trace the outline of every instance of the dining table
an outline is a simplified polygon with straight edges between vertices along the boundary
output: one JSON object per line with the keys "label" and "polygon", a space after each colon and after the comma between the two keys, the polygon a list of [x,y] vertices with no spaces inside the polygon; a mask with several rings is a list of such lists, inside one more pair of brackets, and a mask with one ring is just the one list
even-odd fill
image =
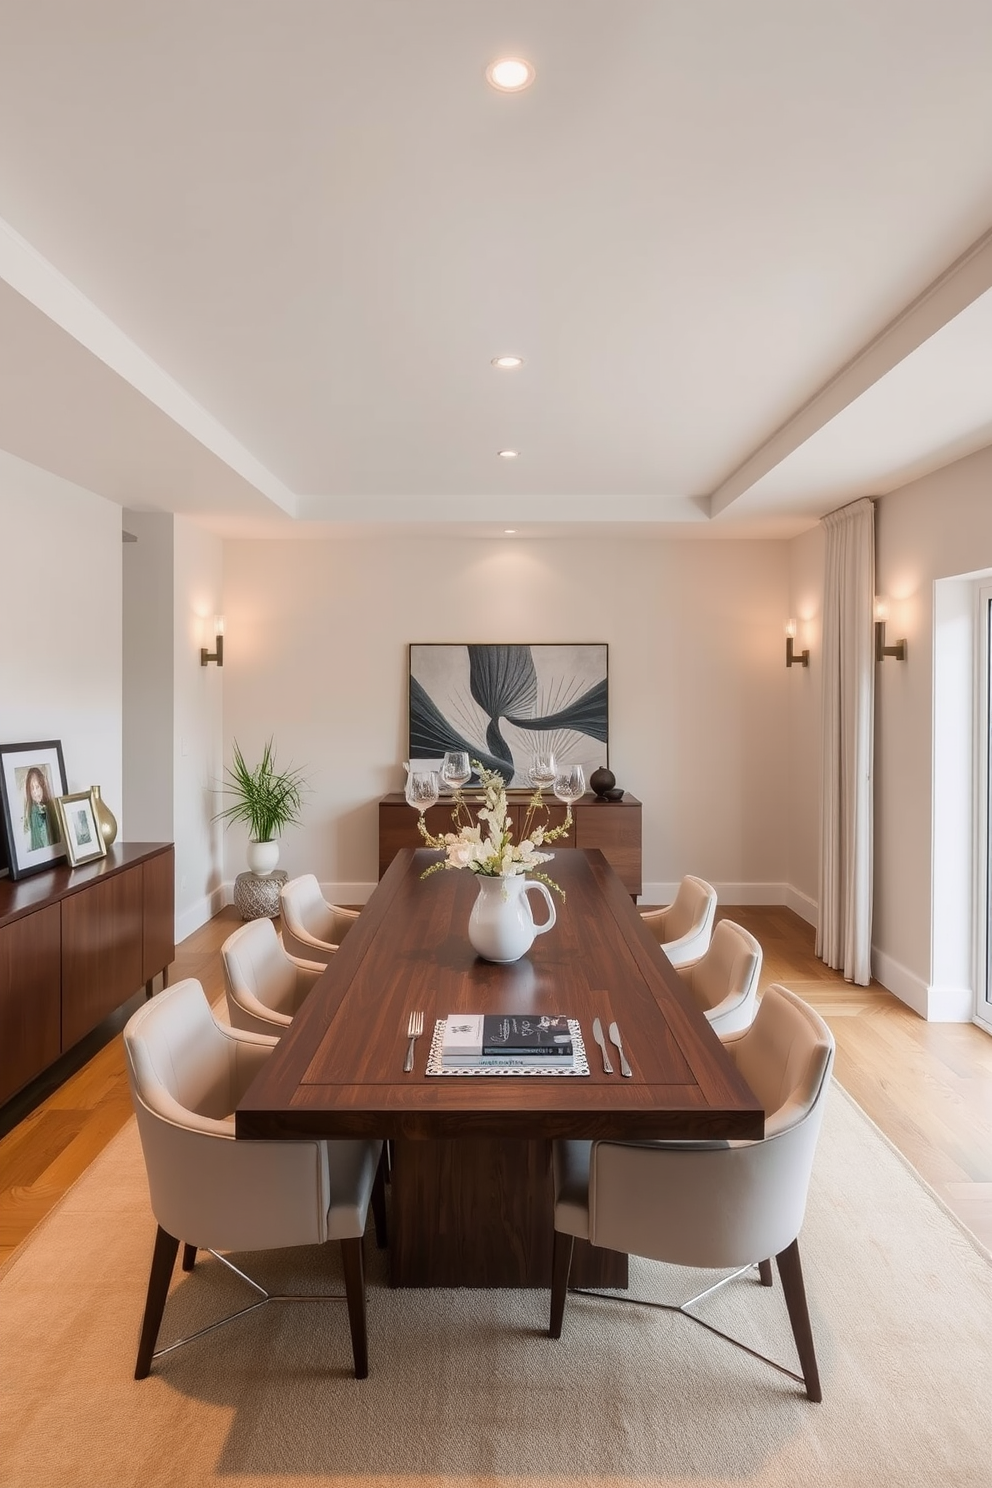
{"label": "dining table", "polygon": [[[234,1113],[237,1139],[366,1138],[389,1139],[390,1164],[389,1275],[392,1286],[549,1286],[553,1238],[552,1142],[556,1139],[679,1140],[761,1138],[765,1114],[600,851],[564,848],[544,867],[557,884],[555,925],[517,961],[502,965],[479,959],[468,940],[467,926],[478,888],[474,873],[438,867],[441,855],[428,849],[401,849]],[[583,1074],[427,1074],[434,1027],[451,1014],[555,1014],[575,1020],[589,1070]],[[625,1286],[627,1257],[577,1243],[573,1285]],[[610,1046],[612,1074],[591,1034],[596,1017],[605,1031],[615,1022],[631,1072],[624,1076],[616,1047]],[[404,1072],[411,1012],[424,1016],[424,1034],[416,1041],[412,1071]]]}

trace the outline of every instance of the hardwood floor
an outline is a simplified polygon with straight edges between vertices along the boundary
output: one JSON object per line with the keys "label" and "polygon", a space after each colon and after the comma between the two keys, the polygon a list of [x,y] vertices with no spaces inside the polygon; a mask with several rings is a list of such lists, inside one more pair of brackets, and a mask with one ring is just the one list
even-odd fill
{"label": "hardwood floor", "polygon": [[[837,1043],[836,1078],[981,1242],[992,1250],[992,1039],[973,1024],[927,1024],[876,983],[867,988],[851,987],[814,957],[812,928],[785,907],[727,907],[720,912],[754,932],[764,948],[762,986],[781,980],[815,1006],[833,1030]],[[119,1028],[144,998],[141,993],[117,1017],[104,1047],[81,1050],[81,1065],[32,1109],[15,1099],[0,1115],[9,1129],[0,1139],[0,1264],[33,1229],[131,1116]],[[198,977],[212,1001],[223,992],[218,948],[241,920],[230,907],[180,945],[169,978]]]}

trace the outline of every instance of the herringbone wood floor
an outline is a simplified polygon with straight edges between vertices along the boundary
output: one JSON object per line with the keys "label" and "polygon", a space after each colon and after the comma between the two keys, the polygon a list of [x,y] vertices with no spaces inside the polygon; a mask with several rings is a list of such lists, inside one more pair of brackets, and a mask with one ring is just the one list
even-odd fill
{"label": "herringbone wood floor", "polygon": [[[788,909],[777,907],[725,907],[720,914],[737,920],[756,935],[764,949],[762,986],[780,980],[809,1001],[829,1023],[837,1040],[836,1077],[946,1203],[987,1246],[992,1249],[992,1039],[973,1024],[927,1024],[876,983],[862,989],[846,983],[813,956],[813,930]],[[131,1114],[119,1031],[0,1139],[0,1262],[10,1254],[89,1165]],[[197,976],[212,1000],[223,992],[218,948],[240,921],[230,907],[180,945],[169,979]],[[118,1026],[143,999],[140,993],[117,1018]]]}

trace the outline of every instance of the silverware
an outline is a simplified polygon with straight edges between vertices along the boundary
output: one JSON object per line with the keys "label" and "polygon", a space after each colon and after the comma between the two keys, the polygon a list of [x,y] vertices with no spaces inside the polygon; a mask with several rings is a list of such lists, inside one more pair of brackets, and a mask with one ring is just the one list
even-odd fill
{"label": "silverware", "polygon": [[405,1073],[411,1072],[413,1068],[415,1041],[423,1034],[424,1020],[424,1013],[420,1011],[410,1013],[407,1031],[409,1042],[405,1061],[403,1067]]}
{"label": "silverware", "polygon": [[601,1024],[598,1015],[593,1022],[593,1034],[594,1038],[601,1050],[603,1061],[603,1069],[605,1074],[610,1074],[614,1073],[612,1064],[609,1058]]}
{"label": "silverware", "polygon": [[632,1077],[632,1071],[624,1053],[619,1030],[617,1023],[614,1021],[610,1024],[609,1031],[610,1038],[619,1052],[622,1075],[626,1077]]}

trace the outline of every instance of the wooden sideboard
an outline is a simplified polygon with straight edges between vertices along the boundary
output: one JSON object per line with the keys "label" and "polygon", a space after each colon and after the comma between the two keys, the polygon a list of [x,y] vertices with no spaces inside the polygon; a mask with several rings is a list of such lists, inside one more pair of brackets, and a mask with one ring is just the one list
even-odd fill
{"label": "wooden sideboard", "polygon": [[0,880],[0,1103],[16,1093],[144,985],[150,994],[153,976],[162,971],[164,979],[174,958],[174,847],[168,843],[112,845],[105,858],[73,869],[63,864],[17,881]]}
{"label": "wooden sideboard", "polygon": [[[572,806],[573,828],[566,837],[559,839],[561,846],[600,849],[632,897],[636,899],[642,891],[642,810],[640,801],[625,792],[621,801],[609,802],[588,794]],[[418,848],[424,845],[418,831],[416,812],[408,805],[402,792],[385,795],[379,802],[379,874],[380,880],[400,848]],[[424,814],[428,829],[435,835],[452,830],[450,803],[443,800]],[[518,799],[511,799],[510,811],[514,818],[514,834],[517,841],[529,798],[524,794]],[[565,808],[552,798],[549,803],[552,826],[564,820]]]}

